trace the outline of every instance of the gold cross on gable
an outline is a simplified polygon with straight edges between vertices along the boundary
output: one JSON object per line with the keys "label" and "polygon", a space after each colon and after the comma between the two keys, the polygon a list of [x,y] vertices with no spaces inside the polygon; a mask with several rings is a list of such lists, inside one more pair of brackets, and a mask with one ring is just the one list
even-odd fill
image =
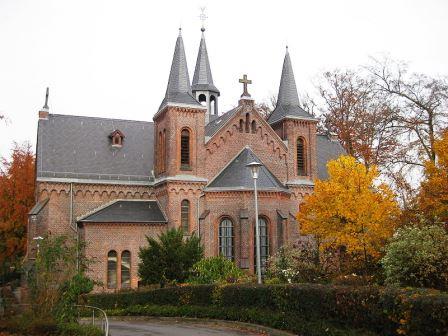
{"label": "gold cross on gable", "polygon": [[242,97],[246,96],[247,97],[251,97],[249,93],[248,94],[247,86],[248,84],[252,84],[252,80],[250,80],[248,79],[246,74],[244,74],[242,79],[239,79],[239,83],[243,83],[243,86],[244,90],[242,95],[240,96]]}

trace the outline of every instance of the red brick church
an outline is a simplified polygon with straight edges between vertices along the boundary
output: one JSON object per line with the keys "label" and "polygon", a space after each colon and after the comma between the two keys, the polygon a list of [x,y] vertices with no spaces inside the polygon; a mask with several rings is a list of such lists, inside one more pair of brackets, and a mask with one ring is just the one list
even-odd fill
{"label": "red brick church", "polygon": [[95,260],[90,271],[91,277],[102,282],[104,286],[96,290],[115,290],[138,286],[138,254],[140,246],[146,245],[146,236],[155,237],[169,228],[183,228],[185,235],[198,234],[204,244],[206,256],[223,255],[244,269],[254,272],[254,192],[252,175],[246,164],[255,161],[262,164],[258,180],[262,263],[283,244],[296,241],[299,236],[299,227],[295,217],[303,197],[313,191],[314,179],[326,179],[326,162],[339,156],[344,151],[339,143],[326,135],[319,135],[316,131],[317,119],[300,107],[290,55],[287,50],[284,59],[276,107],[266,120],[259,112],[247,89],[247,76],[241,81],[245,89],[235,108],[221,114],[218,108],[220,92],[214,84],[203,29],[192,84],[189,75],[182,36],[177,38],[165,96],[152,122],[65,115],[49,113],[48,99],[39,113],[37,136],[36,183],[36,204],[30,212],[28,257],[32,260],[36,253],[36,237],[52,234],[69,234],[87,242],[85,254]]}

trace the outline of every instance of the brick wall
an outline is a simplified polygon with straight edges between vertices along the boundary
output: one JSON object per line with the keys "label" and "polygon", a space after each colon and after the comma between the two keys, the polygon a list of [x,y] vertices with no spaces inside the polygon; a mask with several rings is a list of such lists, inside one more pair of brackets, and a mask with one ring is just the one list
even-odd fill
{"label": "brick wall", "polygon": [[[96,286],[94,291],[113,291],[121,289],[121,256],[123,251],[130,251],[131,255],[131,288],[137,288],[139,279],[138,276],[138,266],[139,260],[138,255],[140,247],[147,246],[147,241],[146,236],[156,238],[160,233],[166,229],[166,224],[154,224],[148,225],[129,223],[87,223],[80,231],[80,235],[86,243],[85,252],[87,257],[93,261],[89,267],[88,276],[95,280],[102,282],[103,286]],[[107,287],[107,255],[110,250],[116,251],[118,256],[117,269],[117,288],[111,289]]]}

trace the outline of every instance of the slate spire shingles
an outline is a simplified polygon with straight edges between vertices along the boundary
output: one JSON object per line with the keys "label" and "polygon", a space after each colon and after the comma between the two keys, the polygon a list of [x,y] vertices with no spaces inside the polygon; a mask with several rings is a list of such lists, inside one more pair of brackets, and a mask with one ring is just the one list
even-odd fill
{"label": "slate spire shingles", "polygon": [[269,117],[268,122],[272,124],[288,117],[295,118],[314,119],[314,117],[300,107],[300,104],[291,60],[287,46],[284,59],[277,102],[276,107]]}
{"label": "slate spire shingles", "polygon": [[192,91],[211,91],[217,93],[219,97],[220,92],[219,91],[214,84],[212,75],[211,68],[206,45],[204,33],[205,28],[202,28],[202,34],[198,53],[195,70],[192,83]]}
{"label": "slate spire shingles", "polygon": [[172,63],[165,97],[160,106],[159,110],[169,103],[176,104],[196,105],[201,106],[201,105],[192,95],[190,82],[187,64],[184,45],[181,33],[181,29],[179,29],[179,35],[176,41],[176,43]]}

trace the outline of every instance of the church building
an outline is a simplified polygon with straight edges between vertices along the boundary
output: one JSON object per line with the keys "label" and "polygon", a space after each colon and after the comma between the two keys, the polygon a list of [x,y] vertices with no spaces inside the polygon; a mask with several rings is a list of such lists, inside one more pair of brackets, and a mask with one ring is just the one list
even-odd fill
{"label": "church building", "polygon": [[257,181],[262,264],[284,244],[293,243],[301,237],[296,215],[304,196],[313,192],[314,180],[327,178],[326,163],[342,154],[343,150],[338,141],[330,136],[317,134],[317,119],[300,107],[291,59],[287,49],[284,58],[276,106],[267,119],[261,115],[248,91],[249,80],[246,75],[240,81],[244,89],[239,101],[235,96],[235,108],[223,113],[219,110],[220,89],[214,84],[203,28],[192,83],[189,74],[181,31],[176,42],[165,95],[151,122],[55,114],[50,112],[48,105],[48,91],[45,105],[39,112],[36,157],[36,204],[29,213],[28,254],[30,261],[36,256],[38,237],[63,234],[71,235],[85,242],[85,255],[94,260],[88,276],[103,283],[96,290],[112,291],[138,287],[139,247],[147,245],[146,236],[155,237],[170,228],[181,228],[186,236],[196,234],[200,236],[206,256],[222,255],[234,261],[240,268],[253,273],[255,265],[255,220],[254,183],[250,169],[246,165],[253,162],[262,163]]}

